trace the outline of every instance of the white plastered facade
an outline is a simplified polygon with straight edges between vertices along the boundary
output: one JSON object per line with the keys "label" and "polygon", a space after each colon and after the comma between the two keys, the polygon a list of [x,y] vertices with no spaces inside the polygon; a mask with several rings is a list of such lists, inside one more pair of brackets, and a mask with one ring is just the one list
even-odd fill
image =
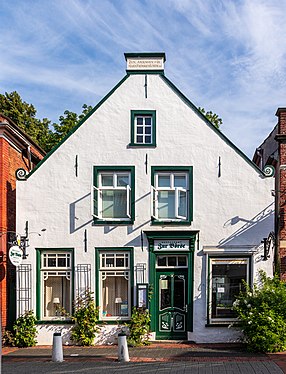
{"label": "white plastered facade", "polygon": [[[250,256],[252,282],[257,276],[259,269],[264,269],[271,277],[273,268],[273,248],[267,261],[262,260],[263,250],[262,239],[268,236],[274,226],[274,199],[271,194],[273,187],[273,178],[267,178],[229,142],[215,130],[158,74],[147,74],[147,99],[145,90],[146,78],[143,74],[132,74],[118,86],[81,126],[74,132],[24,181],[17,181],[17,231],[22,232],[27,220],[29,224],[29,237],[28,258],[23,262],[31,265],[32,299],[31,306],[34,311],[37,307],[36,282],[36,249],[74,248],[74,264],[91,264],[91,289],[96,292],[95,248],[133,247],[134,264],[145,263],[147,267],[146,276],[148,281],[149,247],[145,231],[197,231],[193,258],[192,327],[187,334],[187,339],[196,342],[221,342],[236,341],[240,333],[224,326],[208,326],[207,312],[208,294],[208,258],[214,254],[225,256],[238,254]],[[91,213],[91,186],[93,182],[93,166],[135,166],[135,219],[132,225],[94,225]],[[193,219],[190,225],[152,225],[150,208],[151,166],[193,166]],[[156,147],[130,147],[130,110],[156,110]],[[70,325],[43,324],[38,325],[38,344],[52,344],[52,332],[62,330],[64,341],[68,342]],[[116,323],[103,327],[105,333],[97,337],[98,342],[105,342],[109,331],[114,332]],[[75,172],[75,159],[77,159],[77,176]],[[141,243],[141,229],[143,233],[143,249]],[[135,304],[135,282],[133,292]],[[87,240],[84,248],[84,234]]]}

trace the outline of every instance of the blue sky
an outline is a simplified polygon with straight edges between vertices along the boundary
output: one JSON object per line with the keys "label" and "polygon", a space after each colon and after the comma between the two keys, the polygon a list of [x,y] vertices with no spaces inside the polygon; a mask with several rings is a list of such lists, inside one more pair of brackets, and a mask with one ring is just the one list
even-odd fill
{"label": "blue sky", "polygon": [[1,48],[0,67],[0,93],[18,91],[23,99],[36,107],[38,117],[57,121],[66,109],[80,113],[84,103],[94,106],[125,74],[124,52],[166,52],[165,75],[196,105],[215,112],[223,119],[222,130],[227,137],[250,157],[276,124],[275,112],[278,107],[285,107],[286,75],[286,2],[277,0],[105,0],[1,0],[0,5],[0,44]]}

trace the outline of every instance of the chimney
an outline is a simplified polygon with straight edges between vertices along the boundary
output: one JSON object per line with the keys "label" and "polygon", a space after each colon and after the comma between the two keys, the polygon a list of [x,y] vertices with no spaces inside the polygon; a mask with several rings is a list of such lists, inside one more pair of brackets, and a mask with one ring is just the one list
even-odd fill
{"label": "chimney", "polygon": [[286,281],[286,108],[278,108],[276,115],[278,118],[278,133],[275,138],[278,143],[278,171],[277,175],[278,179],[277,187],[277,199],[278,197],[277,208],[278,222],[277,233],[278,259],[280,263],[280,276],[282,280]]}

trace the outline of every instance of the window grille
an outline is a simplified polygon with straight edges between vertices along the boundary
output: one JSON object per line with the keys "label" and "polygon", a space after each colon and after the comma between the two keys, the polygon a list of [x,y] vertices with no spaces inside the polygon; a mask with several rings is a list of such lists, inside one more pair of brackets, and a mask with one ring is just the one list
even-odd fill
{"label": "window grille", "polygon": [[17,286],[16,290],[17,298],[16,297],[17,303],[17,310],[18,316],[32,309],[31,302],[31,264],[21,264],[23,265],[19,265],[16,269],[16,282]]}
{"label": "window grille", "polygon": [[136,284],[141,283],[145,283],[146,275],[146,263],[137,263],[135,267],[136,280]]}
{"label": "window grille", "polygon": [[83,297],[86,292],[87,291],[91,289],[91,265],[89,264],[79,264],[75,267],[76,287],[76,297]]}

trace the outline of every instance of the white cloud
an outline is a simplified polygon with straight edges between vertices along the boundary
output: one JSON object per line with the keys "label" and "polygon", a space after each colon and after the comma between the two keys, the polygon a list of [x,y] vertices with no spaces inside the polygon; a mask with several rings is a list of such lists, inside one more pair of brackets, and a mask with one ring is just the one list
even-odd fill
{"label": "white cloud", "polygon": [[21,90],[37,108],[37,102],[41,109],[42,116],[54,117],[55,100],[63,98],[65,102],[57,103],[57,115],[62,104],[62,112],[66,109],[75,110],[72,106],[80,107],[83,103],[94,104],[122,78],[125,69],[124,52],[149,51],[165,51],[167,56],[166,74],[195,104],[217,112],[224,120],[223,131],[250,156],[255,148],[270,131],[276,121],[274,114],[278,106],[285,106],[286,67],[285,63],[286,45],[283,40],[286,33],[286,4],[277,0],[244,0],[234,1],[212,0],[143,0],[104,1],[56,0],[36,2],[31,0],[0,3],[0,45],[2,53],[0,60],[0,79],[2,91],[11,90]]}

